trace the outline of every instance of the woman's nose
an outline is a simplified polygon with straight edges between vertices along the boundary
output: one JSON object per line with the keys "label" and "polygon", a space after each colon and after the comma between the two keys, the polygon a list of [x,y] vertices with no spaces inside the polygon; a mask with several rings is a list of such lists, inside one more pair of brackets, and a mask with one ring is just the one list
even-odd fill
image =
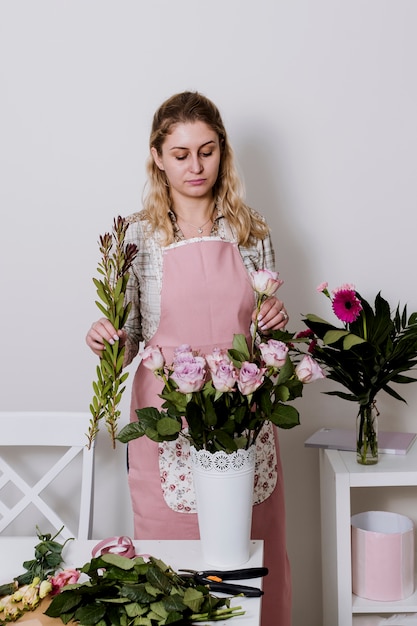
{"label": "woman's nose", "polygon": [[203,169],[203,167],[202,162],[200,158],[197,153],[197,155],[192,155],[191,166],[191,171],[194,173],[200,173]]}

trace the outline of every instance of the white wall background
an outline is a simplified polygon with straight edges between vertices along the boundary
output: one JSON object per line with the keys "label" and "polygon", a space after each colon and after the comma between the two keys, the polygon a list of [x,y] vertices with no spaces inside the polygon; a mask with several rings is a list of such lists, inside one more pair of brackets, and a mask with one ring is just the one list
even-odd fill
{"label": "white wall background", "polygon": [[[184,89],[198,89],[213,99],[221,109],[246,182],[249,202],[266,216],[272,227],[280,275],[285,281],[281,293],[291,314],[290,330],[301,328],[300,317],[305,312],[330,313],[326,300],[314,288],[325,279],[333,286],[352,281],[364,296],[372,299],[379,289],[392,304],[408,302],[411,311],[417,309],[415,261],[417,142],[417,3],[413,0],[258,0],[213,0],[205,3],[183,0],[0,0],[0,351],[0,409],[39,409],[86,410],[90,402],[96,361],[83,342],[87,328],[98,315],[92,281],[98,260],[97,237],[110,229],[114,215],[125,215],[140,208],[151,115],[164,98]],[[327,384],[310,386],[299,403],[303,425],[281,435],[287,499],[288,547],[294,573],[294,626],[321,626],[319,481],[317,451],[304,449],[303,441],[320,426],[353,426],[354,406],[321,394]],[[123,447],[113,453],[104,432],[99,433],[94,534],[99,537],[132,532]],[[409,404],[397,403],[380,395],[379,404],[383,429],[416,429],[417,387],[402,388]],[[417,509],[409,495],[394,506],[409,507],[416,520]],[[360,506],[372,506],[367,496]]]}

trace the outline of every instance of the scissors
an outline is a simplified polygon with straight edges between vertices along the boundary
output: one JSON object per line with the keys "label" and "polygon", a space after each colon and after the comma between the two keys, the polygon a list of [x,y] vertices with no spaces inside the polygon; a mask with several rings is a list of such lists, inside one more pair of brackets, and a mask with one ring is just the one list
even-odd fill
{"label": "scissors", "polygon": [[207,586],[210,590],[220,592],[237,595],[240,594],[249,597],[260,597],[264,592],[259,588],[243,585],[223,582],[229,580],[235,580],[248,579],[262,577],[268,574],[268,568],[264,567],[251,568],[225,571],[217,570],[210,570],[198,571],[190,569],[182,569],[178,572],[184,572],[186,577],[191,577],[200,584]]}

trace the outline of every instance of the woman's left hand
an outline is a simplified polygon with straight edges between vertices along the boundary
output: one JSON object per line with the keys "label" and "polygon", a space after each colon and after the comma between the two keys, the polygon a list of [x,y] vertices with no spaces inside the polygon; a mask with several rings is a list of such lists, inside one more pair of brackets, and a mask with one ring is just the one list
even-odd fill
{"label": "woman's left hand", "polygon": [[[271,296],[262,303],[258,317],[258,327],[261,332],[265,332],[273,330],[279,330],[284,329],[288,322],[289,317],[282,301],[273,296]],[[256,322],[256,309],[252,316],[252,320]]]}

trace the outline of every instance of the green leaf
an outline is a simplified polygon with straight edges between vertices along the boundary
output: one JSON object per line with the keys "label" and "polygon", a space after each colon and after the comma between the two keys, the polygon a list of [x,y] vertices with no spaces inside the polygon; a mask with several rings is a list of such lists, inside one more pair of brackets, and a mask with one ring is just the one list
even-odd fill
{"label": "green leaf", "polygon": [[139,422],[131,422],[123,427],[119,432],[116,438],[119,441],[123,443],[128,443],[128,442],[143,436],[145,432],[142,426]]}
{"label": "green leaf", "polygon": [[109,312],[107,308],[102,305],[99,301],[96,301],[95,303],[100,310],[107,319],[109,319]]}
{"label": "green leaf", "polygon": [[124,608],[128,617],[133,618],[144,615],[148,611],[147,607],[143,606],[138,602],[134,602],[132,603],[126,604]]}
{"label": "green leaf", "polygon": [[343,343],[343,349],[348,350],[352,348],[353,346],[361,344],[366,342],[364,339],[352,333],[350,333],[344,338]]}
{"label": "green leaf", "polygon": [[46,609],[45,614],[51,617],[59,617],[63,613],[68,613],[74,610],[81,603],[82,597],[80,593],[74,592],[65,592],[54,596],[48,608]]}
{"label": "green leaf", "polygon": [[148,582],[153,586],[161,591],[165,594],[170,594],[172,587],[172,583],[168,576],[160,569],[160,567],[153,563],[148,568],[146,575]]}
{"label": "green leaf", "polygon": [[75,613],[75,620],[79,621],[83,625],[87,626],[97,624],[103,618],[106,613],[106,606],[95,603],[89,605],[78,608]]}
{"label": "green leaf", "polygon": [[159,596],[161,592],[162,591],[158,588],[152,585],[152,584],[148,582],[146,583],[145,584],[145,588],[149,595],[150,594],[152,598],[153,599]]}
{"label": "green leaf", "polygon": [[114,566],[123,570],[129,570],[134,567],[134,563],[131,559],[117,554],[111,553],[101,555],[101,558],[104,564],[110,565]]}
{"label": "green leaf", "polygon": [[233,349],[239,353],[244,356],[243,360],[250,360],[250,354],[248,344],[245,335],[241,334],[235,334],[233,338]]}
{"label": "green leaf", "polygon": [[344,337],[350,334],[349,331],[345,330],[339,330],[333,329],[335,330],[330,330],[326,332],[323,338],[323,342],[327,345],[331,345],[331,344],[335,343]]}
{"label": "green leaf", "polygon": [[158,601],[160,602],[154,602],[150,605],[152,612],[158,616],[160,618],[164,620],[168,617],[168,612],[165,607],[163,601]]}
{"label": "green leaf", "polygon": [[289,400],[290,396],[290,392],[288,387],[284,385],[280,385],[275,388],[275,395],[276,399],[281,401],[282,402],[286,402]]}
{"label": "green leaf", "polygon": [[171,436],[176,434],[180,432],[182,427],[181,422],[175,419],[168,417],[163,417],[158,421],[157,426],[157,432],[162,436]]}
{"label": "green leaf", "polygon": [[147,591],[145,582],[141,582],[143,583],[132,585],[123,585],[121,589],[121,594],[128,599],[141,605],[148,604],[154,600],[155,594],[151,594]]}
{"label": "green leaf", "polygon": [[305,316],[308,321],[316,323],[321,324],[328,326],[330,326],[330,325],[327,321],[320,317],[314,314],[308,314]]}
{"label": "green leaf", "polygon": [[197,589],[193,588],[187,588],[184,594],[183,603],[194,612],[198,612],[204,600],[204,596],[202,592]]}
{"label": "green leaf", "polygon": [[298,411],[292,405],[277,404],[274,409],[270,418],[271,422],[277,426],[284,429],[290,429],[300,424],[299,415]]}

